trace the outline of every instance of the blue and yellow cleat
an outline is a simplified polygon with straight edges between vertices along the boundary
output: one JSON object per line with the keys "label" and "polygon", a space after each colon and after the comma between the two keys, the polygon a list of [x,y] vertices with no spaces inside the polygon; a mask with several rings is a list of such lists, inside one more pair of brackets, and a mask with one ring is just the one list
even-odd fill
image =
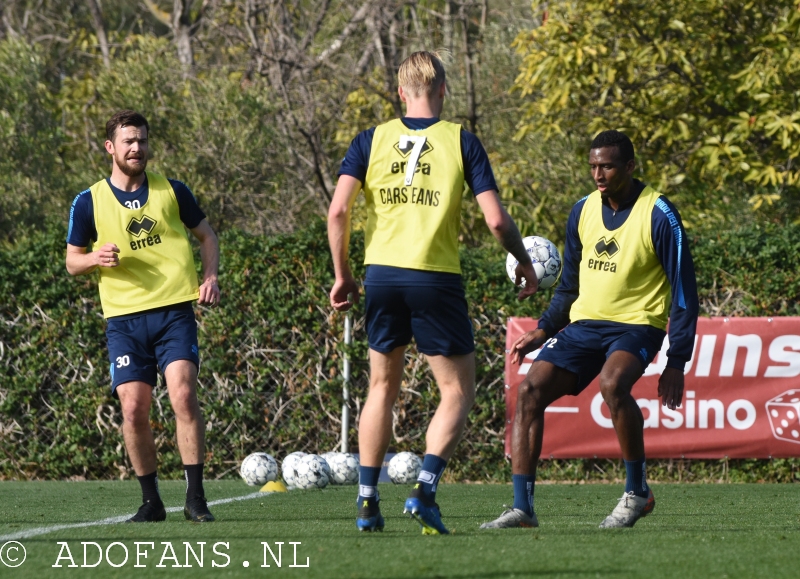
{"label": "blue and yellow cleat", "polygon": [[404,514],[409,514],[422,526],[422,535],[432,535],[449,534],[448,529],[443,525],[439,508],[436,503],[426,505],[421,497],[409,497],[405,503]]}
{"label": "blue and yellow cleat", "polygon": [[381,514],[379,504],[380,500],[372,501],[372,505],[368,500],[361,501],[356,521],[356,525],[359,531],[366,532],[370,532],[377,531],[382,532],[384,528],[384,519]]}

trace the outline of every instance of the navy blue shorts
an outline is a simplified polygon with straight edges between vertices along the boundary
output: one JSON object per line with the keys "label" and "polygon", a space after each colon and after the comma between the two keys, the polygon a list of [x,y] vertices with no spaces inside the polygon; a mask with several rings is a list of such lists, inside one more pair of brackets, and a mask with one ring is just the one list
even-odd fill
{"label": "navy blue shorts", "polygon": [[408,345],[413,335],[420,352],[424,354],[449,356],[470,354],[475,350],[472,326],[468,313],[464,291],[462,286],[415,286],[395,287],[369,284],[366,288],[366,322],[369,348],[382,353],[388,353],[398,347]]}
{"label": "navy blue shorts", "polygon": [[625,324],[609,322],[579,321],[569,325],[546,342],[536,359],[549,362],[578,376],[578,382],[574,395],[580,394],[601,371],[608,357],[614,352],[620,350],[628,352],[636,356],[641,363],[643,372],[655,357],[661,348],[666,332],[651,326]]}
{"label": "navy blue shorts", "polygon": [[127,316],[119,320],[112,318],[108,320],[106,329],[112,381],[112,394],[116,397],[116,387],[121,384],[133,381],[141,381],[155,387],[159,369],[162,373],[169,363],[178,360],[191,360],[198,368],[200,364],[197,335],[197,327],[193,309],[189,306],[154,310],[135,317]]}

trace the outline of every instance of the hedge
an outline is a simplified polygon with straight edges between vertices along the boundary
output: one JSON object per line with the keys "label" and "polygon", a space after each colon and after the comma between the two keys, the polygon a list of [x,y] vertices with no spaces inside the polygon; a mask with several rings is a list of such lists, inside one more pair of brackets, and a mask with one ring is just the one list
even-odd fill
{"label": "hedge", "polygon": [[[208,477],[234,477],[240,460],[251,451],[265,451],[279,457],[296,450],[325,452],[339,447],[344,316],[331,310],[327,296],[333,277],[324,223],[319,222],[307,229],[279,237],[258,237],[231,230],[221,235],[222,261],[220,276],[223,298],[220,308],[197,308],[202,364],[198,389],[206,423]],[[94,275],[72,279],[64,269],[64,228],[57,224],[0,250],[0,479],[102,479],[134,476],[123,444],[119,406],[110,394],[109,365]],[[504,456],[503,351],[507,316],[539,316],[552,294],[546,291],[523,303],[516,302],[516,291],[505,276],[503,252],[494,246],[462,249],[461,256],[470,313],[475,328],[477,365],[477,400],[464,437],[448,470],[449,480],[509,481],[510,467]],[[724,232],[698,232],[690,235],[704,313],[716,315],[799,315],[800,227],[769,225]],[[424,452],[424,432],[439,397],[431,376],[412,346],[406,357],[407,369],[394,418],[395,449]],[[661,461],[650,466],[653,477],[664,480],[798,480],[800,461],[722,461]],[[151,419],[158,447],[160,476],[165,479],[183,476],[166,389],[158,386],[155,391]],[[349,352],[354,368],[350,405],[352,419],[348,438],[351,448],[357,445],[357,421],[367,388],[367,350],[362,303],[354,309],[354,341]],[[624,476],[618,461],[543,461],[540,478],[556,480],[615,480]],[[363,276],[363,235],[353,234],[352,257],[355,276]]]}

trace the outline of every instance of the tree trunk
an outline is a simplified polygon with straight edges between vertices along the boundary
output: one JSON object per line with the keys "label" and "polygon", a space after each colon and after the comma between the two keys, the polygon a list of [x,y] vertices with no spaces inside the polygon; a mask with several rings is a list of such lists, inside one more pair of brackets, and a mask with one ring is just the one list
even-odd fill
{"label": "tree trunk", "polygon": [[187,70],[192,70],[194,65],[192,41],[193,24],[190,19],[190,14],[191,0],[173,0],[172,27],[179,60]]}
{"label": "tree trunk", "polygon": [[101,10],[98,0],[86,0],[91,13],[96,34],[101,51],[104,65],[107,69],[111,67],[109,47]]}

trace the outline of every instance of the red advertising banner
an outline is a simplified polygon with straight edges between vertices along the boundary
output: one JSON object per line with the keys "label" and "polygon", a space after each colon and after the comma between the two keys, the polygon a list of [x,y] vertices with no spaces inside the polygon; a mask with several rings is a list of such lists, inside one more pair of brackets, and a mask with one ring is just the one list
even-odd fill
{"label": "red advertising banner", "polygon": [[[660,352],[633,389],[633,394],[643,411],[646,454],[650,458],[747,458],[800,457],[800,317],[775,318],[699,318],[692,360],[686,365],[684,401],[681,407],[673,411],[661,405],[657,393],[658,378],[666,363],[667,337]],[[596,379],[577,397],[565,396],[546,410],[542,458],[619,458],[621,451]],[[511,452],[511,432],[518,388],[539,351],[526,356],[521,365],[513,366],[506,354],[506,454]],[[529,318],[509,318],[505,350],[523,333],[537,328],[537,321]]]}

